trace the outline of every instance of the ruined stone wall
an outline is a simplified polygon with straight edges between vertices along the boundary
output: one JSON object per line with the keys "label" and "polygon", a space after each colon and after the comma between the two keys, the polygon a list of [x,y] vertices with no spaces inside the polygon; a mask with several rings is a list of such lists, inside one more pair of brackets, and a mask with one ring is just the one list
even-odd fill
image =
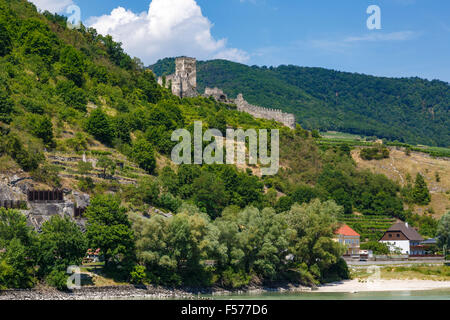
{"label": "ruined stone wall", "polygon": [[[171,85],[172,93],[180,98],[189,97],[194,97],[198,95],[197,91],[196,70],[196,58],[181,57],[176,59],[175,64],[175,73],[166,77],[165,85],[167,89]],[[163,78],[159,76],[158,82],[162,87],[163,83]]]}
{"label": "ruined stone wall", "polygon": [[280,110],[276,109],[265,108],[249,104],[240,93],[234,101],[237,107],[238,111],[246,112],[257,118],[261,118],[270,120],[274,120],[284,124],[286,126],[295,129],[296,120],[294,114],[285,113]]}
{"label": "ruined stone wall", "polygon": [[227,95],[220,89],[216,87],[214,88],[210,88],[206,87],[205,90],[204,96],[207,97],[212,97],[218,101],[223,102],[230,102],[228,99]]}

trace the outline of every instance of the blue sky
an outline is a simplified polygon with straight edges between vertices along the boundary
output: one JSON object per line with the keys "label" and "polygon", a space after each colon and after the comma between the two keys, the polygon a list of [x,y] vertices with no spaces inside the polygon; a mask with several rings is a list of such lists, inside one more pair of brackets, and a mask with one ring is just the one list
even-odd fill
{"label": "blue sky", "polygon": [[[200,59],[224,58],[252,65],[268,65],[293,64],[303,66],[319,67],[384,76],[417,76],[430,79],[439,79],[450,82],[450,0],[347,0],[343,1],[329,0],[154,0],[149,12],[150,0],[125,1],[121,0],[59,0],[65,2],[73,2],[81,8],[83,24],[95,26],[101,33],[110,33],[119,41],[123,42],[125,49],[132,55],[138,56],[147,64],[153,63],[156,59],[176,55],[193,55]],[[378,5],[381,10],[381,30],[369,30],[365,24],[369,16],[365,11],[369,5]],[[48,6],[56,0],[35,0],[37,4],[44,2]]]}

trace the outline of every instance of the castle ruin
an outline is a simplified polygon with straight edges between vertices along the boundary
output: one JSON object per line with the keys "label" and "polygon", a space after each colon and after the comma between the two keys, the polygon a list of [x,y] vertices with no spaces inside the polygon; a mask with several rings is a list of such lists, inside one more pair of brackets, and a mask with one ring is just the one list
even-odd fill
{"label": "castle ruin", "polygon": [[210,88],[206,87],[205,90],[204,96],[207,97],[211,97],[220,102],[229,103],[232,101],[229,101],[227,96],[223,91],[223,90],[216,88],[218,87],[212,88]]}
{"label": "castle ruin", "polygon": [[277,109],[265,108],[249,104],[240,93],[234,101],[237,107],[238,111],[246,112],[253,116],[257,118],[261,118],[270,120],[274,120],[281,123],[290,128],[295,129],[296,124],[296,120],[294,114],[286,113],[281,110]]}
{"label": "castle ruin", "polygon": [[[171,88],[173,94],[181,98],[188,97],[194,97],[198,95],[197,91],[196,70],[196,58],[180,57],[175,60],[176,67],[175,74],[170,75],[165,78],[165,84],[163,77],[158,77],[158,82],[162,87],[164,84],[167,88]],[[261,107],[249,104],[244,98],[242,94],[239,94],[236,99],[229,99],[222,89],[216,88],[205,88],[205,92],[203,96],[208,97],[212,97],[220,102],[232,104],[236,104],[238,111],[246,112],[255,117],[260,118],[277,121],[290,128],[295,129],[296,123],[295,115],[289,113],[285,113],[280,110]]]}
{"label": "castle ruin", "polygon": [[198,95],[197,91],[196,72],[196,58],[180,57],[175,60],[175,73],[166,77],[164,82],[163,77],[158,77],[158,82],[161,86],[165,85],[166,88],[171,88],[173,94],[181,98],[188,97],[194,97]]}

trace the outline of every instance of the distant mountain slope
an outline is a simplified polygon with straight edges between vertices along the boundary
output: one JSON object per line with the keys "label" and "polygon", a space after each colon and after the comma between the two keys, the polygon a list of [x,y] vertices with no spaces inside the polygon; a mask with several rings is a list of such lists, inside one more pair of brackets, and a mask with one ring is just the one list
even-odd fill
{"label": "distant mountain slope", "polygon": [[[295,114],[299,123],[308,129],[334,130],[383,138],[416,144],[450,147],[450,89],[449,84],[438,80],[430,81],[417,78],[388,78],[336,71],[319,68],[298,67],[290,65],[270,68],[245,65],[223,60],[214,60],[198,63],[198,88],[202,92],[206,86],[222,88],[227,94],[234,98],[240,92],[251,103],[267,107],[278,108]],[[166,58],[149,67],[158,75],[169,74],[174,71],[174,59]]]}

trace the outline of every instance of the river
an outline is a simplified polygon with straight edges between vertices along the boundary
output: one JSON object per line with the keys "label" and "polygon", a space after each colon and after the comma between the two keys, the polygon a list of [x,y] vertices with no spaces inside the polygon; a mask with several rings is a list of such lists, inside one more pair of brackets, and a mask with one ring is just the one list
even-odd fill
{"label": "river", "polygon": [[256,294],[228,295],[203,295],[202,297],[220,300],[450,300],[450,289],[434,289],[436,290],[412,291],[394,291],[372,292],[343,293],[313,292],[287,293],[270,293]]}

